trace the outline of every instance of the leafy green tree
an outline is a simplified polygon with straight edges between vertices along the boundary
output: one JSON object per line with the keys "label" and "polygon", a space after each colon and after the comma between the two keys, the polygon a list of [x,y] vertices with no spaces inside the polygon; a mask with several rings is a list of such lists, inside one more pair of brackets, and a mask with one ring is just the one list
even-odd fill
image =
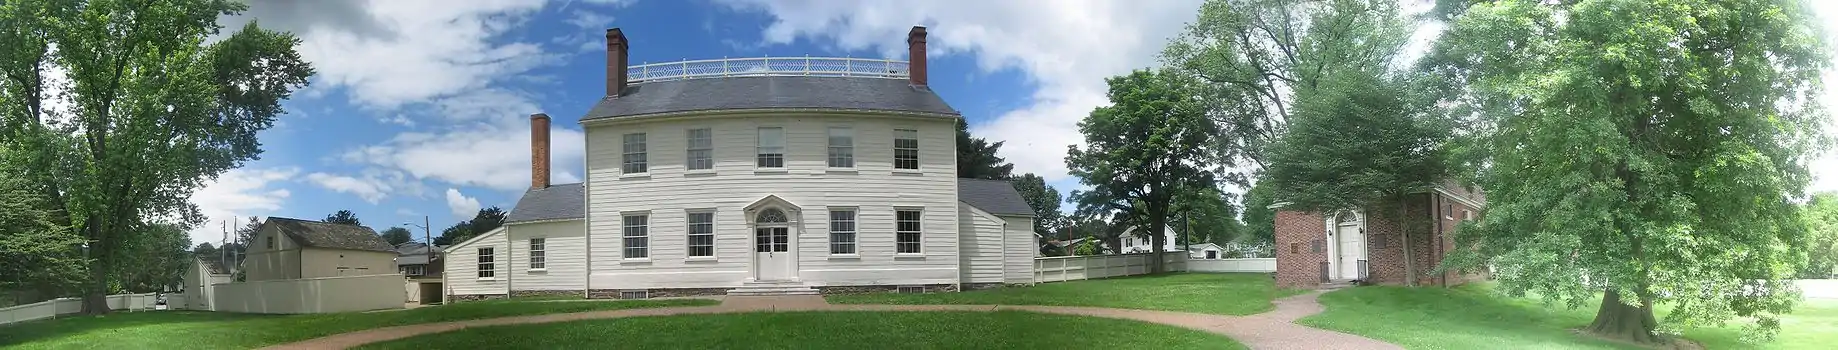
{"label": "leafy green tree", "polygon": [[[1500,291],[1517,296],[1532,293],[1576,307],[1603,298],[1586,333],[1652,344],[1683,328],[1718,324],[1733,318],[1752,319],[1748,340],[1771,338],[1800,296],[1788,279],[1806,250],[1805,223],[1792,199],[1801,196],[1810,178],[1806,165],[1814,147],[1821,147],[1820,120],[1828,115],[1810,100],[1821,95],[1820,74],[1831,62],[1816,18],[1804,1],[1614,0],[1556,1],[1477,1],[1461,10],[1429,58],[1432,70],[1444,74],[1455,87],[1443,102],[1478,114],[1475,152],[1485,152],[1479,176],[1490,206],[1478,225],[1459,229],[1446,268],[1494,267]],[[1653,312],[1659,303],[1672,306],[1662,321]]]}
{"label": "leafy green tree", "polygon": [[[1114,220],[1158,228],[1167,226],[1178,194],[1182,189],[1209,188],[1214,184],[1209,148],[1210,138],[1218,132],[1218,125],[1206,119],[1204,105],[1185,77],[1171,72],[1138,70],[1127,75],[1107,79],[1111,106],[1099,107],[1078,124],[1085,139],[1086,147],[1070,146],[1066,160],[1071,174],[1093,189],[1075,194],[1084,213],[1111,213]],[[1166,244],[1164,235],[1150,235],[1153,247],[1159,254]],[[1152,259],[1151,271],[1158,273],[1165,270],[1161,259]]]}
{"label": "leafy green tree", "polygon": [[1061,214],[1059,210],[1062,198],[1059,192],[1051,186],[1046,184],[1043,178],[1032,173],[1026,173],[1011,180],[1017,190],[1035,213],[1034,232],[1045,234],[1052,231],[1053,225],[1061,220]]}
{"label": "leafy green tree", "polygon": [[[1222,162],[1249,161],[1254,173],[1271,165],[1269,149],[1287,130],[1296,96],[1325,85],[1324,80],[1339,70],[1387,66],[1405,42],[1411,23],[1398,13],[1398,0],[1282,1],[1208,0],[1202,5],[1196,19],[1162,50],[1165,66],[1204,83],[1195,85],[1209,116],[1221,125],[1216,150]],[[1249,180],[1235,175],[1233,181],[1246,185]]]}
{"label": "leafy green tree", "polygon": [[438,246],[443,246],[455,244],[462,242],[474,236],[475,234],[469,221],[463,221],[442,230],[440,234],[434,238],[434,244]]}
{"label": "leafy green tree", "polygon": [[134,234],[128,244],[122,247],[127,259],[114,283],[118,288],[117,292],[141,293],[166,291],[182,284],[182,277],[192,256],[186,250],[191,243],[187,233],[180,227],[170,224],[152,224],[139,228],[140,232]]}
{"label": "leafy green tree", "polygon": [[[14,167],[0,159],[0,203],[0,290],[35,290],[40,294],[53,296],[62,295],[78,286],[82,280],[85,267],[79,248],[83,243],[82,237],[56,222],[52,213],[46,209],[49,205]],[[10,151],[0,146],[0,156],[7,155]]]}
{"label": "leafy green tree", "polygon": [[393,246],[412,241],[414,240],[411,231],[405,228],[399,227],[392,227],[380,233],[383,238]]}
{"label": "leafy green tree", "polygon": [[221,258],[222,250],[209,242],[204,242],[198,244],[191,249],[192,255],[205,258],[216,259]]}
{"label": "leafy green tree", "polygon": [[[294,49],[300,41],[289,34],[265,30],[252,23],[208,45],[205,40],[218,34],[217,17],[246,9],[241,2],[209,0],[177,0],[150,2],[21,0],[0,4],[0,42],[7,43],[0,61],[0,89],[6,96],[0,106],[0,142],[20,147],[25,176],[47,200],[59,226],[70,228],[87,239],[90,261],[84,310],[95,315],[109,311],[103,298],[113,277],[131,258],[123,253],[152,218],[176,218],[174,222],[189,228],[204,217],[187,198],[205,182],[260,155],[257,133],[271,126],[283,100],[307,82],[313,71]],[[55,67],[66,71],[68,112],[45,109],[50,83],[45,73]]]}
{"label": "leafy green tree", "polygon": [[329,223],[353,225],[362,226],[362,223],[355,213],[349,210],[341,210],[329,215],[321,221]]}
{"label": "leafy green tree", "polygon": [[967,122],[959,117],[956,124],[957,134],[957,149],[958,178],[967,178],[1003,180],[1012,177],[1013,164],[1007,163],[1004,158],[998,156],[997,152],[1004,142],[1000,141],[991,143],[981,138],[972,137],[968,129]]}
{"label": "leafy green tree", "polygon": [[1078,256],[1089,256],[1102,254],[1099,241],[1096,237],[1089,237],[1087,239],[1074,246],[1073,255]]}
{"label": "leafy green tree", "polygon": [[1807,240],[1809,244],[1807,251],[1808,263],[1798,272],[1799,278],[1816,279],[1831,278],[1838,273],[1838,191],[1815,194],[1805,209],[1805,214],[1809,235]]}
{"label": "leafy green tree", "polygon": [[495,206],[484,208],[479,210],[475,217],[467,222],[470,232],[475,235],[487,233],[500,227],[504,224],[505,217],[506,213],[500,208]]}
{"label": "leafy green tree", "polygon": [[1263,182],[1259,182],[1248,189],[1243,197],[1245,231],[1247,235],[1256,242],[1268,244],[1274,244],[1274,229],[1275,209],[1270,208],[1276,202],[1272,193],[1272,187]]}
{"label": "leafy green tree", "polygon": [[1229,242],[1240,236],[1244,229],[1238,218],[1237,208],[1233,206],[1230,199],[1231,195],[1224,193],[1215,187],[1208,187],[1204,189],[1181,191],[1175,200],[1173,212],[1179,214],[1178,220],[1169,225],[1185,240],[1182,244],[1196,244],[1204,242],[1213,242],[1222,243]]}

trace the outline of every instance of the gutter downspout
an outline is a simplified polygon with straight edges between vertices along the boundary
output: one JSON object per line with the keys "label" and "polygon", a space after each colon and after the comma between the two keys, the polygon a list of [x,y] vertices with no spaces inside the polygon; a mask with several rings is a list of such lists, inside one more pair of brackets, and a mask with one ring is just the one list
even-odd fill
{"label": "gutter downspout", "polygon": [[[1446,222],[1439,220],[1436,226],[1436,237],[1434,250],[1436,261],[1439,265],[1446,253],[1444,247],[1446,227]],[[1441,286],[1445,288],[1449,286],[1447,278],[1448,274],[1445,270],[1437,275]],[[1442,200],[1442,196],[1437,196],[1439,202]]]}

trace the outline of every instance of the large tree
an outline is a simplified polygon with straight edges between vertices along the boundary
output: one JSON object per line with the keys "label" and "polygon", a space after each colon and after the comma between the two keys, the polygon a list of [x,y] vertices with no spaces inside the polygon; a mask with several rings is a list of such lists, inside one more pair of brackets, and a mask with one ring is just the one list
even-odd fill
{"label": "large tree", "polygon": [[[1135,226],[1158,228],[1167,226],[1178,193],[1184,189],[1211,188],[1215,181],[1209,156],[1211,139],[1218,131],[1217,125],[1206,118],[1203,101],[1198,99],[1191,80],[1168,71],[1137,70],[1127,75],[1107,79],[1110,106],[1099,107],[1078,124],[1085,140],[1085,147],[1070,146],[1066,160],[1070,173],[1092,190],[1076,193],[1081,212],[1110,214],[1114,223],[1129,223]],[[1151,243],[1159,254],[1166,244],[1164,235],[1151,235]],[[1161,259],[1152,259],[1151,271],[1159,273],[1165,270]]]}
{"label": "large tree", "polygon": [[[1387,66],[1405,41],[1410,23],[1398,13],[1397,0],[1208,0],[1202,5],[1196,19],[1162,50],[1165,65],[1177,72],[1200,80],[1195,93],[1202,96],[1207,115],[1221,126],[1216,155],[1229,165],[1248,160],[1248,171],[1255,173],[1271,165],[1269,149],[1286,131],[1297,95],[1324,85],[1324,79],[1341,70]],[[1248,177],[1232,175],[1233,183],[1248,184]]]}
{"label": "large tree", "polygon": [[1013,166],[997,155],[998,150],[1005,143],[1001,141],[991,143],[984,139],[974,137],[970,134],[967,122],[960,117],[956,123],[956,131],[958,178],[992,179],[1001,180],[1009,179],[1012,175]]}
{"label": "large tree", "polygon": [[1059,192],[1051,186],[1046,184],[1043,178],[1032,173],[1026,173],[1010,181],[1035,213],[1034,232],[1045,234],[1053,231],[1062,221],[1060,210],[1062,198]]}
{"label": "large tree", "polygon": [[1807,241],[1809,245],[1807,250],[1808,262],[1798,273],[1798,278],[1815,279],[1831,278],[1838,273],[1838,191],[1815,194],[1807,205],[1805,214],[1809,235]]}
{"label": "large tree", "polygon": [[413,241],[414,239],[411,231],[405,228],[399,227],[391,227],[378,234],[383,238],[391,245],[397,245],[408,242]]}
{"label": "large tree", "polygon": [[439,236],[435,237],[434,244],[439,245],[447,245],[459,243],[477,235],[484,234],[501,227],[504,223],[506,213],[500,208],[494,206],[479,210],[472,219],[459,222],[443,230]]}
{"label": "large tree", "polygon": [[1249,239],[1266,244],[1274,244],[1274,229],[1275,209],[1270,207],[1276,203],[1271,186],[1259,181],[1245,192],[1242,202],[1244,209],[1243,220],[1245,227],[1245,232]]}
{"label": "large tree", "polygon": [[342,224],[362,226],[361,220],[357,216],[355,213],[349,210],[340,210],[332,214],[329,214],[322,222]]}
{"label": "large tree", "polygon": [[166,291],[181,284],[183,275],[192,256],[186,251],[190,246],[190,239],[183,228],[170,224],[147,225],[122,247],[125,256],[124,265],[118,275],[111,292],[145,293]]}
{"label": "large tree", "polygon": [[[1817,105],[1821,71],[1831,66],[1821,31],[1810,8],[1800,0],[1615,0],[1559,1],[1481,1],[1444,11],[1455,16],[1451,27],[1431,54],[1433,68],[1455,83],[1444,104],[1462,107],[1478,116],[1475,151],[1483,153],[1479,178],[1490,205],[1479,225],[1456,230],[1459,248],[1444,262],[1453,267],[1495,266],[1500,291],[1516,295],[1532,293],[1576,307],[1602,298],[1594,320],[1584,330],[1592,334],[1647,343],[1664,341],[1660,334],[1737,318],[1752,319],[1750,335],[1767,339],[1779,330],[1779,315],[1789,312],[1799,296],[1789,278],[1805,249],[1805,227],[1793,198],[1801,198],[1809,179],[1807,164],[1825,114]],[[1659,304],[1672,304],[1662,321],[1653,312]]]}
{"label": "large tree", "polygon": [[1175,197],[1172,211],[1179,218],[1169,226],[1181,235],[1182,244],[1195,244],[1204,242],[1227,243],[1236,240],[1243,234],[1244,228],[1238,219],[1238,210],[1231,201],[1232,195],[1224,193],[1216,187],[1208,187],[1195,190],[1183,190]]}
{"label": "large tree", "polygon": [[[58,296],[72,290],[82,279],[85,266],[81,254],[82,237],[56,222],[54,213],[46,210],[50,205],[25,179],[20,171],[0,160],[0,290],[35,290],[43,295]],[[4,158],[10,151],[0,145],[0,159]]]}
{"label": "large tree", "polygon": [[[300,41],[289,34],[265,30],[252,23],[214,42],[205,42],[218,35],[217,18],[247,8],[240,2],[215,0],[126,1],[24,0],[0,4],[0,59],[0,119],[0,141],[23,149],[25,175],[48,202],[58,224],[81,234],[88,242],[90,265],[84,309],[91,314],[109,311],[103,298],[113,278],[127,262],[126,247],[152,225],[163,221],[189,227],[202,221],[202,214],[188,199],[191,193],[223,172],[256,158],[261,150],[255,134],[269,127],[282,109],[279,103],[304,84],[313,71],[294,49]],[[61,68],[68,85],[56,86],[47,73]],[[46,107],[54,98],[68,103],[66,111]]]}

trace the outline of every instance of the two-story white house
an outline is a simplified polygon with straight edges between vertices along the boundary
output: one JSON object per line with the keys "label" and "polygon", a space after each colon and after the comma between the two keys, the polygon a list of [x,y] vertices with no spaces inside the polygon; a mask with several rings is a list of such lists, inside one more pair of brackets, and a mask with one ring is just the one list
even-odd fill
{"label": "two-story white house", "polygon": [[910,62],[867,59],[817,58],[730,59],[629,66],[627,40],[618,28],[607,30],[607,94],[578,120],[586,134],[586,181],[576,184],[550,184],[550,116],[532,115],[532,185],[508,215],[504,227],[449,247],[445,286],[455,300],[536,293],[578,293],[586,296],[631,298],[699,294],[809,294],[824,290],[950,290],[1032,282],[1032,261],[1037,248],[1032,230],[1033,212],[1009,182],[956,178],[955,124],[962,116],[927,87],[924,27],[914,27],[908,38]]}

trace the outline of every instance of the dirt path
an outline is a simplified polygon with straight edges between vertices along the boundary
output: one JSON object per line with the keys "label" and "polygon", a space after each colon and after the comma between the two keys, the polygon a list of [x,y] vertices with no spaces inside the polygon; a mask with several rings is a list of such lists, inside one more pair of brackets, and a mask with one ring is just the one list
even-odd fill
{"label": "dirt path", "polygon": [[525,316],[425,324],[382,328],[340,334],[270,347],[266,349],[321,349],[344,348],[426,334],[457,330],[471,327],[649,316],[786,311],[982,311],[1015,310],[1043,313],[1128,319],[1200,330],[1227,336],[1254,349],[1402,349],[1395,345],[1359,336],[1312,328],[1292,323],[1295,319],[1321,312],[1323,308],[1316,300],[1320,291],[1275,300],[1276,310],[1248,316],[1234,316],[1162,311],[1089,307],[982,305],[831,305],[819,296],[751,297],[726,297],[719,306],[683,307],[618,310]]}

